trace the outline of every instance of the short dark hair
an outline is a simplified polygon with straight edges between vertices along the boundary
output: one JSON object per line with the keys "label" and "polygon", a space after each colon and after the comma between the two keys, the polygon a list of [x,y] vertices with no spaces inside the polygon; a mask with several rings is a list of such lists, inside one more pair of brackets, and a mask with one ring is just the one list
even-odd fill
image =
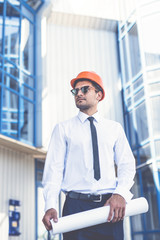
{"label": "short dark hair", "polygon": [[76,85],[76,84],[81,81],[87,81],[91,82],[91,83],[95,88],[97,92],[101,91],[103,95],[103,91],[101,87],[95,82],[89,79],[82,78],[84,79],[77,79],[74,83],[74,89]]}

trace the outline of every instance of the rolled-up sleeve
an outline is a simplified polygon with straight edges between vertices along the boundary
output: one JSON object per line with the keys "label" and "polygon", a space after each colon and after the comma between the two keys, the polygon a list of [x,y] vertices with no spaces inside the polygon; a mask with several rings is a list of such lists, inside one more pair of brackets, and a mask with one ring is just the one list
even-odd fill
{"label": "rolled-up sleeve", "polygon": [[45,211],[46,211],[51,208],[56,208],[57,206],[58,197],[61,189],[62,180],[63,178],[64,164],[66,152],[66,144],[64,130],[61,124],[57,124],[53,130],[46,158],[43,176],[42,184],[44,189],[43,191],[45,202]]}
{"label": "rolled-up sleeve", "polygon": [[121,125],[119,124],[118,136],[117,140],[115,144],[114,150],[115,154],[115,162],[117,166],[117,186],[115,190],[114,189],[114,193],[121,194],[119,195],[123,196],[126,201],[126,202],[130,201],[133,195],[130,191],[131,188],[134,183],[135,169],[135,159],[132,152],[127,139],[124,131]]}

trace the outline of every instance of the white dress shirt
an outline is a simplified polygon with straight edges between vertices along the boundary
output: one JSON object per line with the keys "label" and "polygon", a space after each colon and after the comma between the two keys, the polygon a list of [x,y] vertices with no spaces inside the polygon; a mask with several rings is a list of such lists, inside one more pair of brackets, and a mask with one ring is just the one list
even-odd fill
{"label": "white dress shirt", "polygon": [[[98,142],[101,177],[98,181],[94,179],[92,143],[91,136],[90,123],[88,119],[89,116],[80,111],[78,115],[71,119],[56,125],[52,134],[46,159],[42,183],[44,188],[45,210],[52,208],[56,208],[59,194],[61,190],[65,192],[74,191],[84,193],[100,194],[109,193],[117,193],[124,197],[127,203],[132,197],[130,190],[134,182],[133,180],[135,173],[135,160],[122,127],[118,122],[105,119],[100,116],[98,112],[93,115],[94,119],[94,125],[96,126]],[[117,178],[115,171],[115,163],[117,166]]]}

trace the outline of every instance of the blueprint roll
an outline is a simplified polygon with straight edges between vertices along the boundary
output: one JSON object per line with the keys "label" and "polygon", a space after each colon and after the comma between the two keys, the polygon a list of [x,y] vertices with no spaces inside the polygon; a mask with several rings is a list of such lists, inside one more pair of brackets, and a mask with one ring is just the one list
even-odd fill
{"label": "blueprint roll", "polygon": [[[70,215],[59,218],[57,223],[55,223],[52,219],[51,221],[52,227],[51,234],[56,235],[56,234],[68,232],[95,225],[100,224],[107,222],[108,217],[110,208],[109,206],[104,206],[99,208],[98,208]],[[148,211],[148,203],[146,199],[142,197],[141,198],[137,198],[132,200],[127,204],[126,205],[125,217],[144,213]]]}

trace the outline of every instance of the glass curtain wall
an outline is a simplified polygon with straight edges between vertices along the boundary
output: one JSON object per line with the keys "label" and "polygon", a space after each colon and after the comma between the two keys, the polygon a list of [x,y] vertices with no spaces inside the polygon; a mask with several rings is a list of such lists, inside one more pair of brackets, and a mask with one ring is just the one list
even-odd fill
{"label": "glass curtain wall", "polygon": [[35,93],[36,88],[35,73],[35,34],[36,10],[42,3],[42,1],[33,1],[11,0],[0,0],[0,133],[5,135],[27,143],[31,145],[35,145],[35,112]]}
{"label": "glass curtain wall", "polygon": [[160,37],[159,29],[160,15],[160,1],[141,0],[137,1],[126,0],[122,1],[119,1],[121,12],[120,13],[121,20],[119,24],[119,42],[122,78],[125,122],[126,132],[136,160],[137,170],[134,186],[132,190],[134,197],[144,196],[148,200],[149,206],[149,211],[145,214],[135,216],[131,218],[131,224],[132,240],[156,240],[160,239],[160,155],[160,116],[159,112],[160,108]]}

